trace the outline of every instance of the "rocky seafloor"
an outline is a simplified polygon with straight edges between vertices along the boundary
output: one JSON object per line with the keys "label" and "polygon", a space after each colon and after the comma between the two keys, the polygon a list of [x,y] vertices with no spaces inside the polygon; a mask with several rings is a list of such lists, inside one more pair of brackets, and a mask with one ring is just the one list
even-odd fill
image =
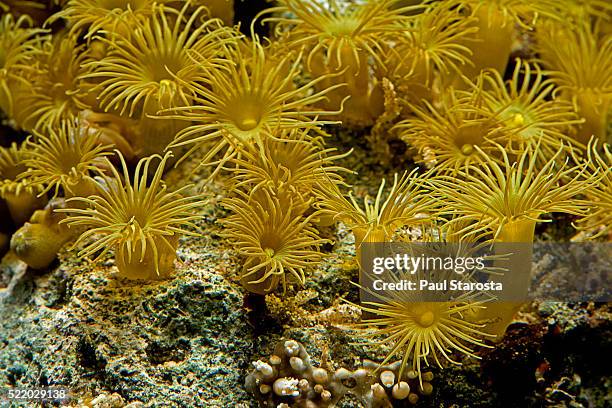
{"label": "rocky seafloor", "polygon": [[[302,343],[316,364],[325,352],[334,367],[356,368],[363,359],[383,360],[388,345],[374,347],[356,346],[360,338],[346,326],[359,318],[359,312],[340,299],[357,300],[358,289],[349,282],[358,280],[358,268],[354,259],[353,236],[341,226],[327,233],[335,242],[323,249],[329,254],[319,269],[308,274],[305,288],[291,287],[286,296],[270,295],[265,298],[247,294],[237,281],[240,261],[223,237],[219,221],[225,214],[218,202],[223,194],[223,182],[205,183],[196,171],[189,177],[192,165],[170,171],[169,182],[191,178],[208,198],[208,204],[201,209],[200,237],[182,237],[178,253],[180,261],[171,279],[149,283],[115,279],[116,268],[111,255],[96,264],[81,258],[67,245],[49,271],[29,270],[9,252],[0,263],[0,389],[19,387],[67,387],[73,397],[62,405],[99,408],[122,407],[258,407],[257,403],[246,391],[244,383],[253,361],[268,357],[280,339],[294,339]],[[495,348],[479,350],[480,360],[465,358],[462,366],[434,369],[433,394],[418,401],[420,407],[601,407],[612,406],[610,356],[612,348],[612,318],[608,303],[565,303],[545,302],[528,304]],[[349,396],[341,400],[339,407],[359,407],[361,403]],[[18,403],[0,398],[0,406],[40,406],[30,402]],[[536,267],[550,269],[551,260],[545,256],[536,261]],[[62,406],[58,403],[45,403],[49,406]]]}

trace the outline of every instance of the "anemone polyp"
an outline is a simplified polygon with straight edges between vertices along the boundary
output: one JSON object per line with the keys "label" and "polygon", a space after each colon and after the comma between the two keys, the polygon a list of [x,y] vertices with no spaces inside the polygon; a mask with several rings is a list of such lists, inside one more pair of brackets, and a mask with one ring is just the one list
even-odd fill
{"label": "anemone polyp", "polygon": [[40,195],[52,190],[54,197],[58,197],[61,188],[65,196],[88,195],[93,192],[93,185],[90,177],[99,167],[103,163],[101,159],[108,154],[108,146],[99,145],[97,136],[81,128],[76,120],[61,122],[60,126],[54,129],[49,127],[46,132],[42,133],[35,132],[35,138],[30,138],[26,143],[28,149],[23,162],[29,168],[19,176],[44,186]]}
{"label": "anemone polyp", "polygon": [[251,292],[262,294],[270,293],[281,283],[285,292],[291,279],[301,285],[305,284],[305,270],[316,265],[323,255],[317,250],[320,245],[327,241],[319,238],[316,229],[310,224],[316,213],[303,217],[301,211],[296,211],[296,207],[292,201],[282,202],[269,190],[263,189],[259,200],[251,200],[243,192],[237,197],[224,200],[224,206],[235,213],[224,222],[227,229],[226,235],[245,259],[240,282]]}
{"label": "anemone polyp", "polygon": [[23,174],[28,170],[23,161],[25,152],[14,143],[8,148],[4,148],[0,147],[0,197],[6,201],[9,211],[14,222],[19,225],[28,220],[35,210],[43,207],[46,202],[46,197],[37,197],[42,190],[42,186],[36,183],[20,177]]}
{"label": "anemone polyp", "polygon": [[[474,358],[479,358],[475,353],[474,347],[491,347],[484,341],[495,337],[487,333],[484,325],[471,322],[466,318],[468,311],[484,307],[480,303],[467,301],[447,302],[419,302],[401,298],[401,295],[378,295],[381,300],[374,302],[367,302],[360,306],[362,310],[371,313],[372,317],[363,320],[357,327],[364,329],[363,336],[369,339],[383,338],[380,342],[393,341],[393,347],[381,365],[387,364],[396,354],[402,356],[398,375],[399,379],[408,370],[414,370],[418,373],[421,383],[425,379],[421,373],[423,364],[428,365],[432,362],[441,368],[443,360],[459,366],[460,362],[452,358],[450,352],[455,351]],[[373,327],[377,329],[369,332],[364,330]],[[379,342],[373,339],[373,343]]]}
{"label": "anemone polyp", "polygon": [[52,199],[44,209],[35,211],[29,221],[19,228],[11,238],[10,246],[19,259],[26,263],[30,267],[36,269],[45,269],[54,261],[59,251],[64,244],[73,237],[74,230],[70,230],[68,227],[58,224],[64,216],[55,210],[64,205],[63,199]]}
{"label": "anemone polyp", "polygon": [[499,118],[501,126],[509,130],[505,143],[506,149],[510,152],[520,152],[525,150],[526,146],[540,144],[537,152],[539,163],[544,164],[561,147],[570,152],[575,145],[582,146],[571,137],[572,128],[583,123],[575,111],[571,102],[562,99],[554,93],[555,85],[550,79],[545,79],[539,65],[525,62],[517,58],[515,67],[510,80],[504,81],[499,72],[492,70],[483,73],[483,77],[486,84],[486,90],[483,94],[486,101],[486,107]]}
{"label": "anemone polyp", "polygon": [[130,33],[133,22],[138,22],[143,20],[152,14],[153,5],[157,2],[150,0],[69,0],[64,8],[50,18],[50,23],[61,19],[65,19],[71,28],[69,33],[78,35],[85,31],[85,38],[90,39],[96,34],[103,30],[107,30],[111,33]]}
{"label": "anemone polyp", "polygon": [[379,60],[380,43],[383,37],[401,28],[397,21],[410,19],[402,14],[420,7],[396,7],[400,2],[396,0],[384,0],[359,4],[346,5],[337,0],[330,0],[327,5],[314,1],[281,0],[279,6],[268,9],[265,13],[277,13],[278,16],[268,17],[262,21],[277,22],[277,34],[289,36],[286,40],[291,47],[299,49],[303,46],[308,47],[307,64],[310,66],[315,56],[320,52],[324,55],[325,62],[332,70],[357,64],[364,60],[359,55],[364,54]]}
{"label": "anemone polyp", "polygon": [[460,225],[456,230],[459,234],[505,242],[532,242],[537,222],[543,214],[554,212],[563,212],[578,215],[584,214],[584,206],[574,199],[592,184],[594,177],[585,177],[586,169],[585,165],[572,166],[566,163],[559,164],[558,159],[564,152],[563,146],[541,167],[537,166],[538,159],[537,150],[539,146],[529,147],[518,157],[516,162],[512,161],[502,147],[496,146],[503,158],[502,165],[478,148],[477,154],[481,157],[483,165],[471,165],[457,174],[464,180],[459,190],[456,185],[456,176],[444,175],[434,180],[436,198],[441,204],[441,212],[454,215],[449,226]]}
{"label": "anemone polyp", "polygon": [[434,86],[438,86],[442,79],[446,79],[449,75],[460,72],[460,67],[471,64],[470,57],[472,52],[465,44],[474,41],[472,37],[477,28],[473,26],[474,18],[464,16],[460,1],[452,0],[430,5],[421,13],[415,16],[413,21],[409,21],[404,30],[398,30],[397,36],[390,46],[384,47],[384,60],[382,66],[376,68],[378,75],[391,79],[400,90],[415,103],[419,103],[421,98],[433,101],[433,92]]}
{"label": "anemone polyp", "polygon": [[310,137],[308,129],[284,131],[274,134],[274,138],[265,139],[261,150],[258,146],[247,146],[243,151],[241,157],[233,160],[235,186],[250,191],[251,197],[264,187],[272,187],[278,195],[288,194],[292,196],[295,204],[300,200],[307,201],[313,196],[315,187],[328,182],[336,184],[343,184],[341,172],[347,172],[344,168],[334,165],[334,161],[346,155],[334,155],[335,148],[324,148],[323,141],[320,136]]}
{"label": "anemone polyp", "polygon": [[386,182],[383,178],[376,196],[372,199],[367,195],[362,206],[351,194],[347,200],[337,185],[329,183],[323,184],[317,188],[318,201],[315,206],[321,209],[322,215],[344,222],[353,230],[358,251],[363,242],[384,242],[389,240],[396,229],[402,226],[420,224],[426,221],[433,209],[432,202],[427,196],[422,182],[416,179],[416,170],[412,172],[406,172],[400,176],[395,173],[392,186],[389,191],[385,191]]}
{"label": "anemone polyp", "polygon": [[413,116],[401,121],[394,126],[392,130],[397,133],[401,140],[417,149],[421,156],[419,160],[430,167],[434,164],[427,153],[432,152],[435,157],[435,168],[437,172],[453,174],[462,168],[481,162],[482,158],[477,152],[476,147],[490,153],[496,151],[495,142],[505,137],[505,129],[499,125],[500,120],[496,112],[483,108],[483,81],[481,77],[477,83],[468,82],[473,89],[471,93],[449,88],[435,105],[425,100],[418,105],[409,103]]}
{"label": "anemone polyp", "polygon": [[571,102],[578,113],[585,121],[579,126],[575,138],[585,146],[593,135],[605,143],[608,123],[608,117],[609,109],[612,103],[612,39],[603,33],[603,24],[591,24],[588,18],[578,24],[569,26],[552,22],[537,32],[537,47],[540,57],[540,61],[546,69],[545,73],[556,83],[561,97]]}
{"label": "anemone polyp", "polygon": [[[240,152],[242,146],[247,144],[261,146],[264,139],[270,137],[277,131],[296,129],[315,129],[319,125],[333,122],[319,119],[320,115],[334,113],[316,108],[316,104],[324,100],[328,92],[338,87],[333,86],[320,91],[313,91],[314,85],[328,77],[323,76],[298,87],[293,88],[293,79],[299,69],[299,59],[291,60],[296,57],[290,53],[271,66],[262,44],[256,37],[243,51],[239,46],[232,55],[235,62],[225,69],[211,69],[202,79],[201,84],[194,84],[195,90],[194,105],[171,109],[163,111],[165,118],[184,120],[194,123],[179,132],[169,147],[191,146],[185,157],[204,146],[209,148],[202,160],[202,164],[223,164]],[[222,155],[221,159],[214,160],[218,154]]]}
{"label": "anemone polyp", "polygon": [[344,85],[329,92],[323,106],[329,110],[341,110],[339,118],[346,124],[361,126],[372,124],[377,116],[384,110],[383,93],[380,84],[372,78],[369,72],[372,66],[380,68],[383,64],[382,50],[385,40],[392,34],[406,29],[411,23],[403,21],[412,19],[405,14],[420,7],[401,7],[399,0],[387,0],[350,3],[334,0],[328,2],[285,0],[279,2],[279,6],[270,8],[262,13],[277,13],[262,20],[276,23],[276,33],[281,39],[280,43],[292,50],[305,49],[305,66],[313,76],[318,77],[333,73],[338,75],[326,79],[317,89],[333,85]]}
{"label": "anemone polyp", "polygon": [[56,128],[64,121],[74,120],[81,110],[91,108],[90,101],[90,87],[81,78],[89,69],[85,63],[87,57],[88,49],[83,45],[78,43],[77,37],[66,35],[44,37],[32,54],[33,64],[37,64],[38,68],[36,75],[32,75],[32,86],[28,95],[24,99],[24,103],[28,104],[29,113],[24,126],[28,130],[44,131],[47,127]]}
{"label": "anemone polyp", "polygon": [[223,26],[219,19],[201,20],[209,13],[204,6],[191,10],[191,3],[187,2],[179,11],[163,5],[152,6],[150,17],[141,22],[135,20],[134,29],[127,33],[117,33],[101,40],[108,48],[107,55],[86,65],[91,71],[82,78],[99,82],[94,89],[98,96],[100,107],[107,112],[117,112],[120,116],[137,119],[141,137],[137,141],[136,149],[141,151],[143,155],[162,153],[178,132],[187,126],[186,122],[168,119],[161,121],[149,117],[161,110],[194,104],[195,91],[192,85],[201,80],[207,70],[219,69],[230,62],[224,57],[228,43],[234,43],[238,35],[234,30]]}
{"label": "anemone polyp", "polygon": [[129,35],[118,34],[109,39],[101,39],[110,49],[102,59],[88,63],[93,71],[83,76],[100,81],[96,88],[101,107],[107,111],[117,111],[122,115],[139,118],[147,114],[156,114],[158,110],[188,105],[193,101],[193,91],[189,84],[200,80],[205,70],[215,68],[227,61],[223,57],[225,42],[235,41],[236,34],[230,29],[221,27],[221,22],[213,18],[201,23],[201,18],[207,14],[206,8],[200,7],[191,12],[186,4],[179,12],[163,5],[157,5],[152,8],[150,18],[142,22],[136,22]]}
{"label": "anemone polyp", "polygon": [[[182,195],[192,186],[188,185],[173,191],[167,191],[167,185],[161,180],[165,165],[171,157],[171,152],[164,156],[154,155],[140,160],[131,179],[126,163],[120,152],[116,151],[122,166],[122,176],[106,158],[107,167],[111,169],[112,178],[100,172],[100,177],[93,180],[96,187],[96,193],[88,197],[76,197],[68,200],[68,204],[74,206],[60,211],[69,214],[62,222],[72,226],[81,226],[89,228],[78,239],[74,246],[85,245],[78,254],[82,257],[88,257],[99,252],[95,259],[99,259],[111,250],[114,250],[119,276],[131,279],[159,279],[167,277],[172,271],[180,234],[197,235],[194,222],[201,217],[193,214],[193,209],[203,203],[198,195]],[[148,182],[149,169],[155,160],[160,160],[150,182]],[[93,237],[100,238],[92,242]]]}
{"label": "anemone polyp", "polygon": [[595,181],[585,192],[586,198],[585,202],[590,208],[589,212],[582,218],[577,223],[579,229],[594,231],[593,237],[597,237],[605,234],[612,234],[612,147],[608,144],[603,144],[600,152],[600,147],[596,141],[592,141],[588,147],[588,153],[589,173],[596,175],[598,172],[602,171]]}
{"label": "anemone polyp", "polygon": [[462,65],[463,74],[473,80],[483,69],[492,69],[502,73],[504,72],[513,49],[514,41],[522,31],[530,31],[537,27],[538,17],[544,16],[561,21],[560,14],[557,9],[560,3],[552,0],[542,0],[530,2],[511,0],[464,0],[459,6],[464,12],[468,12],[474,19],[472,26],[478,29],[473,34],[471,39],[464,44],[471,50],[471,63]]}
{"label": "anemone polyp", "polygon": [[15,99],[18,93],[18,89],[28,88],[28,81],[33,72],[32,56],[37,42],[36,35],[43,33],[41,29],[31,27],[32,22],[26,15],[16,18],[11,14],[5,14],[0,20],[0,109],[15,121],[17,126],[21,126],[21,118],[28,115],[22,113],[25,107],[19,105]]}

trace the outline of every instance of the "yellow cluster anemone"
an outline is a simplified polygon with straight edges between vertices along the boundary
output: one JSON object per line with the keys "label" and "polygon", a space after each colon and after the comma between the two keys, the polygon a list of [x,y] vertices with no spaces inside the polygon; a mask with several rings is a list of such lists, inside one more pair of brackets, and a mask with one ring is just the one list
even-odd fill
{"label": "yellow cluster anemone", "polygon": [[62,121],[71,120],[77,117],[80,111],[91,107],[91,85],[86,83],[81,77],[90,69],[84,63],[87,58],[87,48],[83,45],[79,45],[76,37],[57,35],[43,38],[33,57],[37,66],[37,74],[33,76],[33,81],[28,94],[23,101],[29,112],[24,129],[42,131],[48,127],[58,127]]}
{"label": "yellow cluster anemone", "polygon": [[472,84],[473,90],[469,92],[465,92],[449,87],[437,105],[424,101],[421,106],[409,104],[414,115],[396,124],[392,130],[408,145],[417,149],[418,155],[417,160],[431,168],[435,168],[437,172],[453,174],[469,165],[482,163],[484,159],[478,152],[477,148],[486,152],[493,158],[496,150],[495,143],[498,139],[504,137],[503,128],[499,125],[500,121],[495,112],[484,109],[483,84],[481,80],[477,85]]}
{"label": "yellow cluster anemone", "polygon": [[[569,165],[567,160],[559,160],[566,153],[562,146],[545,164],[538,166],[538,145],[527,146],[514,163],[501,145],[497,147],[503,159],[502,165],[477,148],[483,160],[479,165],[472,165],[453,176],[443,175],[432,181],[434,196],[440,205],[440,214],[452,217],[446,226],[461,240],[485,240],[489,242],[530,244],[534,241],[536,223],[542,220],[542,215],[554,212],[582,215],[585,209],[576,199],[594,182],[594,176],[587,176],[586,165]],[[475,313],[474,321],[486,322],[488,331],[500,338],[521,306],[521,302],[496,302]],[[520,284],[531,268],[531,256],[526,253],[522,259],[513,261],[510,268],[515,277],[512,284]]]}
{"label": "yellow cluster anemone", "polygon": [[320,77],[332,73],[339,75],[329,77],[319,85],[318,89],[340,84],[346,85],[331,92],[328,100],[323,102],[326,109],[335,110],[343,106],[341,117],[344,124],[368,125],[383,111],[383,96],[379,85],[370,78],[370,58],[376,66],[382,66],[382,45],[386,38],[404,27],[400,22],[410,18],[404,14],[416,7],[397,7],[399,0],[383,0],[379,1],[347,4],[336,0],[330,0],[325,3],[314,1],[283,0],[278,7],[269,8],[264,13],[277,13],[261,21],[276,23],[275,33],[289,49],[297,50],[305,48],[305,67],[313,76]]}
{"label": "yellow cluster anemone", "polygon": [[472,38],[464,44],[472,51],[471,64],[462,65],[463,75],[473,80],[483,69],[493,69],[503,74],[505,70],[515,43],[522,31],[531,31],[535,28],[539,18],[546,16],[555,20],[559,18],[556,13],[557,0],[541,0],[537,1],[521,0],[468,0],[462,3],[465,11],[475,19],[473,25],[477,30]]}
{"label": "yellow cluster anemone", "polygon": [[285,40],[294,49],[307,48],[306,62],[309,70],[320,52],[323,57],[323,63],[334,70],[361,64],[364,60],[364,54],[379,60],[379,56],[381,36],[387,36],[399,28],[398,22],[407,18],[404,13],[416,7],[394,7],[400,2],[396,0],[385,0],[348,5],[336,0],[328,0],[325,5],[313,0],[302,1],[296,0],[281,0],[278,6],[267,9],[264,13],[276,13],[277,16],[265,18],[262,22],[276,22],[276,33],[279,37],[288,36]]}
{"label": "yellow cluster anemone", "polygon": [[[612,2],[599,0],[268,0],[251,24],[249,36],[241,25],[255,5],[221,0],[0,0],[0,163],[0,210],[15,220],[0,226],[0,251],[13,228],[10,249],[31,268],[48,268],[70,239],[81,258],[114,258],[119,278],[154,280],[173,276],[180,244],[187,234],[199,241],[201,215],[212,210],[194,186],[164,178],[164,170],[183,161],[202,183],[225,187],[219,198],[221,245],[234,247],[235,279],[259,301],[293,307],[311,295],[299,293],[320,271],[335,272],[324,261],[327,251],[334,251],[333,260],[353,252],[331,247],[331,235],[354,241],[358,267],[374,243],[425,243],[454,259],[475,255],[458,253],[468,245],[487,251],[487,273],[495,272],[506,293],[484,290],[446,299],[412,291],[375,292],[360,284],[361,304],[344,309],[333,307],[320,315],[329,322],[362,316],[356,343],[391,347],[381,364],[367,363],[362,371],[331,370],[326,362],[308,372],[303,347],[291,341],[267,363],[256,362],[256,394],[261,405],[332,405],[339,401],[333,386],[354,381],[372,405],[412,404],[418,395],[431,395],[431,372],[416,380],[423,367],[462,363],[462,358],[478,358],[479,348],[500,339],[522,303],[506,300],[505,294],[521,287],[532,264],[536,225],[557,212],[572,214],[579,238],[612,239],[612,152],[609,144],[612,91]],[[466,266],[465,272],[430,270],[428,249],[421,252],[424,272],[387,267],[391,279],[406,280],[461,276],[471,284],[483,276]],[[502,259],[508,243],[519,244],[520,257]],[[359,181],[344,165],[366,171]],[[305,374],[302,382],[281,371]],[[233,27],[234,5],[241,23]],[[275,298],[296,292],[294,300]],[[258,37],[257,23],[268,36]],[[43,23],[51,9],[59,12]],[[358,158],[346,158],[356,148]],[[372,173],[382,177],[371,184]]]}
{"label": "yellow cluster anemone", "polygon": [[13,143],[10,147],[6,148],[0,147],[0,198],[6,201],[11,217],[17,226],[28,220],[35,210],[43,207],[46,202],[45,197],[36,197],[42,189],[40,185],[20,179],[20,175],[26,172],[27,168],[24,162],[24,149]]}
{"label": "yellow cluster anemone", "polygon": [[35,139],[30,138],[26,143],[28,149],[23,163],[29,168],[19,176],[28,182],[44,186],[39,196],[51,191],[56,198],[62,189],[64,196],[88,196],[94,192],[91,176],[105,163],[102,159],[109,154],[108,147],[99,144],[97,135],[86,131],[79,126],[78,121],[63,121],[57,129],[48,129],[43,133],[35,133]]}
{"label": "yellow cluster anemone", "polygon": [[[19,114],[19,110],[23,108],[18,97],[19,91],[27,88],[32,77],[33,69],[33,53],[38,43],[36,35],[41,34],[42,30],[31,27],[32,22],[26,15],[16,18],[9,13],[0,17],[0,109],[15,122],[21,122],[27,115]],[[15,127],[20,127],[21,123],[14,123]]]}
{"label": "yellow cluster anemone", "polygon": [[419,302],[406,296],[406,292],[390,291],[378,296],[378,301],[363,302],[360,308],[373,317],[364,318],[357,327],[363,329],[372,328],[376,330],[362,331],[362,336],[374,343],[392,343],[391,350],[381,364],[386,364],[395,356],[400,356],[401,362],[398,378],[407,368],[418,372],[420,382],[423,363],[428,366],[433,363],[442,369],[444,360],[456,365],[462,364],[451,356],[455,352],[478,359],[474,347],[490,347],[484,340],[495,337],[487,333],[484,325],[471,322],[465,317],[475,310],[485,306],[477,302],[465,301],[439,302]]}
{"label": "yellow cluster anemone", "polygon": [[555,13],[559,16],[559,20],[574,26],[578,26],[586,21],[599,19],[603,21],[610,21],[612,14],[612,3],[605,0],[563,0],[556,3],[555,8]]}
{"label": "yellow cluster anemone", "polygon": [[[168,148],[192,145],[186,156],[203,147],[207,148],[201,164],[224,163],[241,151],[241,146],[249,144],[262,145],[263,140],[278,131],[289,129],[316,129],[317,125],[321,125],[330,122],[317,118],[323,114],[330,114],[312,106],[324,99],[332,87],[319,91],[313,91],[313,86],[325,78],[321,77],[296,87],[292,87],[294,77],[299,72],[299,60],[292,61],[293,55],[287,55],[274,66],[266,63],[268,58],[260,41],[256,38],[252,41],[250,54],[246,57],[240,47],[235,49],[231,59],[236,63],[230,65],[225,69],[212,69],[202,76],[202,80],[194,85],[196,95],[191,106],[172,109],[173,113],[163,117],[190,121],[194,123],[178,133],[175,139]],[[214,161],[218,154],[222,155],[221,159]]]}
{"label": "yellow cluster anemone", "polygon": [[567,27],[552,22],[546,25],[546,30],[539,30],[536,37],[537,47],[542,65],[547,69],[546,73],[557,84],[562,97],[573,103],[578,113],[585,121],[579,129],[576,138],[579,142],[586,145],[593,135],[604,143],[606,139],[607,121],[612,99],[612,35],[598,35],[601,25],[597,24],[591,25],[588,21],[576,26]]}
{"label": "yellow cluster anemone", "polygon": [[100,40],[109,48],[104,58],[86,64],[90,72],[82,77],[98,81],[95,88],[101,108],[108,112],[118,112],[121,116],[139,119],[141,140],[136,142],[136,150],[142,150],[141,155],[162,152],[178,131],[184,127],[185,123],[170,120],[162,121],[148,118],[161,110],[191,105],[196,94],[192,84],[201,80],[207,70],[221,69],[220,65],[228,62],[224,57],[226,42],[236,42],[236,35],[232,29],[222,27],[222,22],[217,19],[202,20],[208,11],[203,7],[192,10],[187,2],[180,11],[161,5],[154,6],[150,17],[142,22],[135,22],[129,35],[118,33],[109,38]]}
{"label": "yellow cluster anemone", "polygon": [[604,144],[600,152],[597,142],[593,142],[589,145],[588,152],[589,171],[593,174],[602,173],[597,177],[596,182],[585,191],[587,199],[585,203],[590,209],[586,216],[578,221],[578,228],[582,230],[587,230],[594,231],[593,238],[606,234],[612,239],[612,150],[609,144]]}
{"label": "yellow cluster anemone", "polygon": [[397,228],[410,225],[419,225],[431,219],[434,208],[434,201],[429,198],[424,183],[425,178],[421,179],[417,176],[417,170],[406,172],[400,177],[395,174],[391,189],[386,193],[384,178],[381,183],[376,196],[373,201],[366,195],[362,207],[351,193],[347,199],[342,193],[338,186],[330,183],[320,187],[317,192],[319,199],[316,205],[321,211],[321,216],[330,220],[343,222],[352,230],[355,236],[355,244],[358,253],[363,242],[385,242],[389,240]]}
{"label": "yellow cluster anemone", "polygon": [[507,152],[512,153],[519,153],[524,151],[527,146],[540,144],[537,152],[540,162],[544,163],[562,147],[571,151],[572,146],[577,144],[573,138],[569,136],[573,126],[582,123],[570,102],[563,100],[554,92],[555,86],[552,81],[544,79],[540,67],[536,64],[528,64],[518,58],[512,76],[508,81],[504,81],[500,73],[494,70],[487,71],[483,75],[486,90],[483,94],[486,108],[496,115],[500,121],[499,125],[507,131],[507,140],[503,141]]}
{"label": "yellow cluster anemone", "polygon": [[322,136],[310,136],[307,130],[291,130],[283,132],[265,140],[262,149],[256,146],[245,147],[242,152],[241,157],[231,161],[234,166],[232,179],[236,187],[249,192],[250,197],[256,195],[259,190],[267,188],[272,190],[282,197],[292,196],[295,204],[299,201],[306,202],[310,200],[316,187],[324,183],[343,184],[343,179],[340,173],[348,171],[342,167],[334,165],[334,161],[347,155],[333,154],[337,150],[333,148],[324,148]]}
{"label": "yellow cluster anemone", "polygon": [[64,7],[50,18],[48,22],[54,22],[61,19],[65,20],[70,30],[70,35],[80,35],[85,32],[85,39],[91,39],[96,34],[103,30],[111,34],[120,33],[128,36],[132,31],[132,27],[134,23],[142,22],[153,13],[153,8],[156,3],[165,3],[166,1],[157,2],[153,0],[68,0]]}
{"label": "yellow cluster anemone", "polygon": [[[192,187],[188,185],[170,192],[161,177],[166,164],[171,156],[170,152],[163,156],[155,155],[140,160],[135,169],[133,179],[129,174],[126,162],[120,153],[116,151],[122,166],[122,175],[105,157],[106,165],[110,170],[111,177],[100,172],[100,176],[94,179],[96,193],[88,197],[74,197],[67,201],[71,207],[59,211],[69,215],[61,222],[73,227],[84,227],[88,229],[80,235],[74,246],[85,245],[79,252],[80,257],[89,257],[96,254],[96,261],[113,249],[120,277],[131,279],[158,279],[167,277],[172,272],[180,235],[197,235],[197,227],[193,222],[201,218],[194,214],[194,209],[204,203],[197,194],[184,194]],[[150,168],[156,160],[160,160],[155,170]],[[149,182],[148,175],[153,174]]]}
{"label": "yellow cluster anemone", "polygon": [[285,293],[289,281],[294,281],[301,285],[305,284],[305,270],[318,264],[323,257],[317,248],[327,240],[319,238],[317,230],[310,224],[316,213],[304,217],[300,208],[295,206],[291,197],[282,202],[270,190],[263,188],[257,200],[249,199],[248,195],[239,190],[237,196],[223,200],[223,205],[234,213],[224,221],[225,234],[232,242],[241,256],[245,259],[241,275],[241,282],[245,288],[251,292],[261,294],[271,293],[281,282]]}
{"label": "yellow cluster anemone", "polygon": [[347,154],[333,154],[334,148],[326,148],[320,134],[310,129],[280,129],[259,144],[245,145],[239,156],[232,158],[226,167],[232,174],[230,183],[233,194],[224,201],[225,207],[234,213],[226,219],[226,236],[245,260],[241,274],[241,283],[248,291],[258,294],[267,294],[275,290],[281,282],[285,294],[289,282],[305,283],[305,269],[314,267],[321,261],[322,255],[317,248],[327,240],[321,239],[313,224],[319,221],[319,212],[313,205],[318,187],[329,184],[335,186],[344,183],[341,173],[349,171],[333,163]]}
{"label": "yellow cluster anemone", "polygon": [[[202,24],[198,24],[205,9],[200,7],[188,17],[186,6],[175,16],[175,10],[161,5],[155,7],[153,15],[134,29],[129,37],[119,34],[111,39],[101,39],[110,49],[100,61],[94,61],[89,64],[96,70],[86,75],[87,78],[95,78],[100,81],[96,87],[99,93],[100,106],[106,110],[112,110],[131,117],[140,116],[146,113],[155,113],[159,110],[189,104],[192,99],[192,91],[188,84],[199,79],[204,69],[213,67],[220,59],[216,56],[223,50],[214,28],[219,28],[220,21],[208,20]],[[201,63],[208,63],[207,67],[194,62],[197,54]]]}
{"label": "yellow cluster anemone", "polygon": [[382,66],[377,70],[379,75],[391,80],[405,99],[409,98],[413,103],[419,103],[422,98],[433,101],[434,87],[440,89],[442,78],[447,78],[460,71],[461,66],[471,64],[470,58],[472,51],[464,44],[469,42],[477,28],[473,26],[474,18],[464,16],[459,0],[451,0],[429,4],[427,8],[408,22],[406,29],[399,31],[392,44],[385,47]]}
{"label": "yellow cluster anemone", "polygon": [[[441,176],[433,181],[435,196],[441,206],[441,212],[454,217],[450,222],[451,226],[458,223],[466,226],[460,229],[454,228],[457,234],[475,238],[484,237],[499,242],[533,242],[536,224],[544,214],[555,212],[583,215],[584,207],[576,202],[576,197],[589,187],[593,180],[586,177],[586,167],[582,165],[569,166],[568,161],[560,162],[559,157],[564,154],[563,147],[540,168],[536,167],[539,145],[525,149],[516,162],[511,161],[502,146],[497,147],[503,158],[502,165],[478,148],[478,152],[482,157],[482,163],[460,171],[456,176]],[[464,181],[457,184],[457,177]]]}

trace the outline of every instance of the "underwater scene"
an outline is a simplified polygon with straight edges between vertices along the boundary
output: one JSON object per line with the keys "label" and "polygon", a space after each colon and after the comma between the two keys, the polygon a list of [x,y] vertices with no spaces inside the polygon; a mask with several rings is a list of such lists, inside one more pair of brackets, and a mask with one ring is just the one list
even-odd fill
{"label": "underwater scene", "polygon": [[612,113],[612,0],[0,0],[0,407],[113,408],[176,407],[243,408],[359,408],[612,407]]}

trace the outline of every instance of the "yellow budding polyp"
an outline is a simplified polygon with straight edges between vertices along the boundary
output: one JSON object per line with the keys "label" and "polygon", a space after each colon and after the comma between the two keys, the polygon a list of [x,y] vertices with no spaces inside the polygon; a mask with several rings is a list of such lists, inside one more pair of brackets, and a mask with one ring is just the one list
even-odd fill
{"label": "yellow budding polyp", "polygon": [[[198,196],[181,196],[190,186],[168,192],[162,177],[163,170],[171,155],[167,153],[163,158],[155,155],[139,161],[132,180],[122,155],[117,152],[123,168],[121,175],[107,159],[107,167],[111,168],[112,178],[100,172],[100,177],[93,180],[96,186],[96,194],[86,197],[77,197],[67,200],[72,207],[60,211],[69,214],[63,222],[70,226],[89,228],[79,236],[75,246],[85,244],[79,255],[85,258],[99,252],[95,259],[99,259],[111,250],[115,253],[118,276],[130,279],[163,279],[172,274],[179,234],[196,235],[197,227],[192,223],[200,217],[193,215],[193,209],[202,203]],[[147,179],[152,161],[160,159],[150,182]]]}
{"label": "yellow budding polyp", "polygon": [[42,189],[41,185],[29,182],[20,178],[21,175],[27,171],[27,167],[23,164],[24,154],[23,148],[19,148],[16,144],[12,144],[10,148],[0,148],[0,196],[6,203],[10,213],[11,217],[16,225],[20,225],[27,221],[36,209],[42,208],[47,202],[46,197],[38,196]]}
{"label": "yellow budding polyp", "polygon": [[[365,125],[372,124],[375,118],[383,112],[383,96],[381,87],[369,74],[372,59],[374,66],[382,66],[381,53],[381,43],[392,32],[403,29],[400,21],[410,19],[403,13],[415,9],[415,6],[399,7],[399,0],[386,0],[347,5],[335,0],[330,0],[327,6],[311,0],[305,1],[283,0],[278,7],[269,8],[265,13],[277,13],[277,15],[263,19],[264,22],[270,21],[276,23],[276,33],[282,43],[295,50],[305,47],[307,51],[304,62],[307,69],[312,75],[319,77],[332,74],[317,89],[327,88],[334,85],[344,85],[330,92],[323,106],[330,111],[342,108],[341,117],[345,124]],[[280,15],[291,15],[295,17],[287,18]]]}
{"label": "yellow budding polyp", "polygon": [[[538,145],[534,147],[526,149],[516,162],[511,161],[500,145],[499,150],[503,157],[503,166],[492,160],[484,152],[478,151],[485,161],[483,167],[470,166],[467,170],[459,172],[458,176],[464,180],[460,187],[456,185],[453,177],[442,176],[433,182],[438,187],[437,192],[438,198],[443,206],[442,213],[454,215],[449,224],[458,235],[474,239],[485,239],[490,242],[515,243],[532,243],[534,238],[536,223],[540,220],[542,215],[553,212],[561,212],[577,215],[584,215],[584,206],[575,199],[590,187],[596,177],[586,175],[586,164],[572,166],[565,164],[559,165],[558,158],[563,152],[562,146],[558,151],[543,167],[536,166]],[[490,303],[476,315],[476,320],[487,321],[489,330],[501,337],[522,304],[510,302]],[[529,255],[527,262],[513,267],[531,267]]]}

